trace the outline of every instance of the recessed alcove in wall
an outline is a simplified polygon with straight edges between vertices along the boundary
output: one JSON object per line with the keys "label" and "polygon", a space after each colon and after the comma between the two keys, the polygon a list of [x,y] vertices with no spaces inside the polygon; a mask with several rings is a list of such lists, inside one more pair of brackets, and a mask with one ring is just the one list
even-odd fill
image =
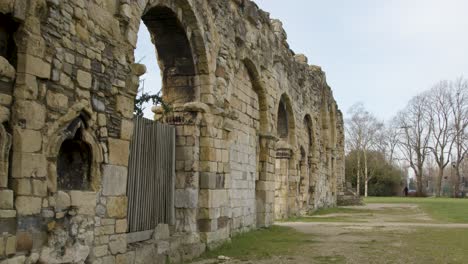
{"label": "recessed alcove in wall", "polygon": [[74,137],[66,140],[61,145],[57,159],[57,185],[60,190],[90,190],[90,178],[91,150],[87,143],[83,142],[81,131],[79,128],[76,132]]}
{"label": "recessed alcove in wall", "polygon": [[281,95],[278,105],[276,125],[277,125],[277,136],[283,141],[291,145],[292,146],[296,144],[295,137],[296,132],[295,129],[295,121],[294,114],[291,102],[289,97],[286,93]]}
{"label": "recessed alcove in wall", "polygon": [[285,104],[284,103],[282,99],[279,104],[278,111],[277,133],[277,136],[282,139],[288,139],[289,132],[288,125],[288,116]]}
{"label": "recessed alcove in wall", "polygon": [[[67,191],[71,190],[86,191],[96,191],[100,188],[101,176],[101,165],[103,161],[103,151],[100,143],[95,136],[92,127],[89,127],[89,123],[93,122],[88,110],[78,111],[72,109],[61,120],[57,121],[57,130],[49,136],[48,144],[46,147],[46,152],[48,163],[48,188],[49,192],[54,193],[60,190]],[[73,120],[71,116],[77,116]]]}
{"label": "recessed alcove in wall", "polygon": [[14,34],[19,26],[11,17],[4,14],[0,13],[0,56],[6,58],[11,65],[16,66],[17,55],[16,46],[14,39]]}

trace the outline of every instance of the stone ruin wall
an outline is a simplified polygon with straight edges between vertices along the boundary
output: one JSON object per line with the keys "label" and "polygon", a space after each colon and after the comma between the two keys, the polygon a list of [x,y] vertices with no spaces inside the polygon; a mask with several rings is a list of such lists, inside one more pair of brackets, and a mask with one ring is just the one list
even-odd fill
{"label": "stone ruin wall", "polygon": [[[207,247],[215,247],[237,233],[272,224],[275,218],[281,218],[336,204],[336,196],[342,191],[344,178],[344,144],[343,119],[320,67],[308,64],[306,57],[290,51],[282,24],[248,0],[211,1],[205,0],[81,0],[70,1],[48,0],[2,0],[0,7],[0,263],[163,263],[168,258],[177,262],[197,256]],[[129,146],[132,135],[133,102],[137,93],[138,79],[145,71],[145,67],[135,63],[134,52],[139,25],[142,19],[154,35],[164,79],[163,94],[174,110],[170,115],[160,116],[160,110],[155,109],[156,116],[176,127],[176,156],[175,225],[158,227],[152,239],[134,244],[127,243],[127,204],[126,189]],[[66,158],[77,154],[81,163],[67,166]]]}

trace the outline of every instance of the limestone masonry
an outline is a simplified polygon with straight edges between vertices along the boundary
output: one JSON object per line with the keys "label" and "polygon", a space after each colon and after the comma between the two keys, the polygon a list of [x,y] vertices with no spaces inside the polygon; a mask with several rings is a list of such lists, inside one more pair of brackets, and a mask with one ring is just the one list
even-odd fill
{"label": "limestone masonry", "polygon": [[[344,191],[344,144],[343,119],[321,67],[308,64],[307,58],[290,50],[281,22],[273,19],[249,0],[0,0],[0,263],[154,263],[179,262],[199,256],[207,247],[213,248],[228,240],[235,234],[270,225],[275,221],[322,207],[335,206],[339,195]],[[171,107],[170,114],[155,106],[155,118],[176,127],[174,223],[159,224],[146,239],[136,239],[144,234],[127,234],[127,171],[133,128],[133,112],[140,76],[146,72],[145,66],[135,63],[134,51],[140,22],[145,23],[153,36],[163,77],[163,98]]]}

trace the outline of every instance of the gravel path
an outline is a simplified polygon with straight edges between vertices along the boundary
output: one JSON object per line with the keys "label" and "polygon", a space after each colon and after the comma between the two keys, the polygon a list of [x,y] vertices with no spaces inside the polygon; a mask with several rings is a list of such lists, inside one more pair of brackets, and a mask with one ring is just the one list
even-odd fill
{"label": "gravel path", "polygon": [[[346,208],[360,210],[355,213],[340,213],[316,216],[311,216],[314,222],[286,222],[276,223],[277,225],[291,227],[302,233],[309,235],[313,243],[303,245],[300,249],[301,254],[294,256],[276,256],[268,259],[244,261],[232,259],[228,260],[219,260],[215,259],[199,261],[195,264],[212,264],[216,263],[237,264],[246,263],[265,264],[275,263],[284,264],[297,264],[316,263],[321,264],[334,263],[404,263],[398,258],[399,251],[404,245],[404,240],[411,237],[411,233],[421,228],[439,229],[452,228],[463,229],[468,228],[468,224],[442,223],[434,220],[416,205],[410,204],[370,204],[366,205]],[[416,259],[406,263],[428,263]],[[333,221],[320,221],[335,217],[341,220]],[[370,253],[372,256],[372,260],[368,258]],[[388,259],[390,257],[397,258],[392,260]],[[380,245],[386,246],[377,246],[376,242]]]}

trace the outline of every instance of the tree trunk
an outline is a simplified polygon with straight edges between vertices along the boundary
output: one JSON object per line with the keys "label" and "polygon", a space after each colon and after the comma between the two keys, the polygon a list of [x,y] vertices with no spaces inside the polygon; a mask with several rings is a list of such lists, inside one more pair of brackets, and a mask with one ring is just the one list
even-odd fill
{"label": "tree trunk", "polygon": [[363,154],[364,156],[364,180],[365,188],[364,193],[365,197],[368,197],[368,169],[367,158],[367,154],[365,150]]}
{"label": "tree trunk", "polygon": [[454,197],[457,198],[464,198],[459,196],[460,192],[461,177],[460,173],[459,164],[456,164],[455,167],[455,172],[456,176],[454,190]]}
{"label": "tree trunk", "polygon": [[442,181],[444,169],[439,167],[438,172],[437,180],[436,191],[436,197],[441,197],[442,195]]}
{"label": "tree trunk", "polygon": [[423,187],[422,176],[423,178],[423,167],[421,163],[419,166],[418,164],[418,171],[415,176],[416,176],[417,183],[416,188],[417,186],[417,196],[420,197],[424,196]]}
{"label": "tree trunk", "polygon": [[357,192],[356,190],[357,196],[360,196],[360,186],[361,168],[360,155],[360,151],[358,151],[357,164],[357,182],[356,186]]}

